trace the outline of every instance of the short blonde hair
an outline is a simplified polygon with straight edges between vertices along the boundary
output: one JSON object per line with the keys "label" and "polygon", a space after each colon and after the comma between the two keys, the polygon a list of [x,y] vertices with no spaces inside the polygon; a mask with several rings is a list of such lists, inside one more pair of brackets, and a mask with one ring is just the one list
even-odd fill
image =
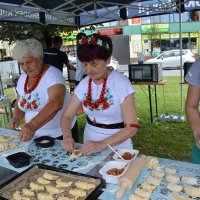
{"label": "short blonde hair", "polygon": [[24,57],[29,55],[34,57],[37,58],[43,57],[43,49],[41,44],[38,40],[34,39],[29,39],[25,40],[22,40],[17,42],[15,46],[11,52],[13,59],[17,59],[15,60],[19,61]]}

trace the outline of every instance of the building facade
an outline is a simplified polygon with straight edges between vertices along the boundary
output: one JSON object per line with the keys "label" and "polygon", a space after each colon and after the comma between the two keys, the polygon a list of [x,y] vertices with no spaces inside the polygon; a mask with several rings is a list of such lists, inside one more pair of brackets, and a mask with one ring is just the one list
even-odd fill
{"label": "building facade", "polygon": [[[180,19],[178,13],[174,13],[172,14],[168,14],[139,18],[135,18],[123,21],[119,21],[104,23],[103,26],[98,26],[95,31],[103,35],[108,35],[112,38],[114,46],[114,50],[113,54],[118,60],[121,64],[125,64],[132,63],[137,61],[137,52],[142,51],[145,55],[146,59],[157,56],[164,51],[175,49],[180,49]],[[194,54],[198,57],[200,54],[199,40],[200,36],[200,11],[195,11],[191,12],[185,12],[181,14],[182,26],[182,49],[191,49]],[[87,34],[92,34],[88,30]],[[119,56],[123,53],[123,58]],[[128,45],[129,52],[126,50]]]}

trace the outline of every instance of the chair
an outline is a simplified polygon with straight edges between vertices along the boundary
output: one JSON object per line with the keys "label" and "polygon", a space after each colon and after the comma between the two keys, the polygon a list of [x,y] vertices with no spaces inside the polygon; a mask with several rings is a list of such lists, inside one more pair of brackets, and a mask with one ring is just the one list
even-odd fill
{"label": "chair", "polygon": [[[9,121],[12,117],[13,116],[13,112],[11,103],[12,102],[8,99],[1,98],[4,96],[4,90],[1,78],[1,73],[0,76],[0,98],[1,96],[0,101],[0,115],[2,118],[3,127],[6,128],[6,126]],[[16,95],[17,97],[16,92],[14,87],[14,91],[15,97]]]}
{"label": "chair", "polygon": [[3,124],[4,128],[6,128],[6,120],[8,124],[9,120],[12,118],[12,114],[13,110],[12,112],[11,102],[8,100],[1,100],[0,103],[0,115],[2,116]]}
{"label": "chair", "polygon": [[[183,67],[184,71],[184,79],[187,74],[189,70],[193,63],[194,62],[185,62]],[[186,82],[186,81],[185,80],[185,82]]]}

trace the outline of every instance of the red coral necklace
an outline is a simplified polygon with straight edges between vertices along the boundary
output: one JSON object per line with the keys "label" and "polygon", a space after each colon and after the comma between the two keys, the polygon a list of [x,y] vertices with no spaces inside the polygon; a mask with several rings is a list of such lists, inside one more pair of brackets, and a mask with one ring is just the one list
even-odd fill
{"label": "red coral necklace", "polygon": [[27,75],[24,86],[24,91],[26,94],[30,94],[33,90],[34,91],[37,86],[44,71],[44,70],[43,66],[41,70],[36,77],[36,79],[30,89],[28,89],[28,84],[29,76]]}
{"label": "red coral necklace", "polygon": [[92,79],[90,78],[88,82],[88,93],[86,98],[83,103],[85,107],[87,107],[92,110],[94,109],[97,110],[102,103],[102,107],[105,107],[106,105],[106,108],[108,103],[106,98],[104,97],[106,88],[107,80],[108,76],[106,76],[103,81],[103,84],[101,92],[99,99],[98,99],[94,102],[92,102],[92,88],[91,90]]}

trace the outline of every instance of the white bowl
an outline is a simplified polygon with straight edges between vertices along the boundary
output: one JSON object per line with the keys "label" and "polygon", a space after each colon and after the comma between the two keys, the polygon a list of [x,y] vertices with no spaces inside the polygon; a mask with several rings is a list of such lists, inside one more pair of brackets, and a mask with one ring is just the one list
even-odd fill
{"label": "white bowl", "polygon": [[[134,156],[132,159],[128,160],[123,160],[123,161],[128,162],[130,162],[136,158],[139,153],[139,151],[135,149],[119,149],[121,150],[117,150],[117,154],[118,152],[121,156],[126,152],[128,152],[135,155]],[[115,160],[121,160],[122,161],[122,159],[117,156],[119,155],[115,154],[113,156],[114,161]]]}
{"label": "white bowl", "polygon": [[[120,161],[110,161],[108,162],[101,168],[99,172],[103,177],[107,183],[118,184],[119,177],[121,177],[126,171],[128,167],[128,164],[126,162]],[[125,167],[125,170],[122,172],[123,173],[117,176],[112,175],[108,175],[106,172],[109,170],[113,168],[117,168],[120,169],[124,167]]]}

